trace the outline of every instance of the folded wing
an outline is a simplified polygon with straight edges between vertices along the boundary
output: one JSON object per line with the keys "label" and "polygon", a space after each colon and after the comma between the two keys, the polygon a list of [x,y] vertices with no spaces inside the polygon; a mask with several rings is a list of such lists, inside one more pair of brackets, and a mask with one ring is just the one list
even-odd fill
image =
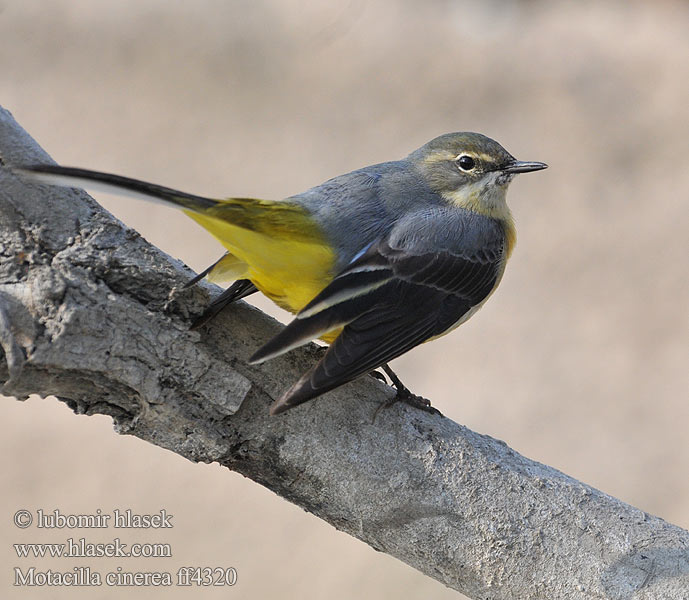
{"label": "folded wing", "polygon": [[412,246],[394,247],[386,240],[373,245],[338,276],[302,310],[284,330],[259,350],[252,358],[252,362],[260,362],[287,351],[338,327],[343,327],[342,332],[332,344],[322,359],[273,405],[271,411],[275,414],[306,401],[376,368],[401,355],[415,346],[452,328],[464,315],[488,296],[497,283],[504,255],[504,239],[499,239],[494,243],[473,251],[454,252],[449,250],[424,251]]}

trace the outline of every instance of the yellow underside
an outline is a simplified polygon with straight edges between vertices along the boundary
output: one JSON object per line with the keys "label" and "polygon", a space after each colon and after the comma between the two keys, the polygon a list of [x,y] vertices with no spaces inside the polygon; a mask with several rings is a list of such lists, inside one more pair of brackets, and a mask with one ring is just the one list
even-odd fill
{"label": "yellow underside", "polygon": [[[265,295],[282,308],[294,314],[300,310],[332,281],[335,255],[311,222],[305,221],[303,229],[294,223],[294,213],[289,216],[290,222],[264,223],[262,230],[244,228],[214,216],[185,211],[192,218],[212,234],[227,250],[230,254],[221,260],[209,275],[209,280],[218,281],[249,279]],[[324,334],[321,339],[330,343],[339,335],[340,329]]]}

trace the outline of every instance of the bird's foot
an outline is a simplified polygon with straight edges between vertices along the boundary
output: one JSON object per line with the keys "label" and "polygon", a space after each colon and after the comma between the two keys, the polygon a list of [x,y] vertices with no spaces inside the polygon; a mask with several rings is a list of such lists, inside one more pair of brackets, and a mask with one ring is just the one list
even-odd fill
{"label": "bird's foot", "polygon": [[409,389],[404,386],[398,387],[393,385],[397,390],[395,397],[383,404],[383,408],[387,408],[398,402],[402,402],[410,406],[429,413],[443,416],[439,410],[431,406],[431,404],[429,400],[421,396],[412,393]]}
{"label": "bird's foot", "polygon": [[[401,381],[388,365],[386,364],[382,366],[383,371],[387,374],[390,379],[392,385],[397,391],[396,396],[380,405],[374,416],[374,422],[380,410],[391,407],[398,402],[402,402],[413,407],[435,415],[443,416],[441,412],[432,406],[429,400],[421,396],[412,393]],[[370,374],[376,378],[384,380],[381,373],[373,370]]]}
{"label": "bird's foot", "polygon": [[441,416],[443,416],[440,411],[432,406],[429,400],[421,396],[412,393],[406,387],[401,390],[398,389],[396,396],[392,400],[392,402],[402,402],[420,410]]}

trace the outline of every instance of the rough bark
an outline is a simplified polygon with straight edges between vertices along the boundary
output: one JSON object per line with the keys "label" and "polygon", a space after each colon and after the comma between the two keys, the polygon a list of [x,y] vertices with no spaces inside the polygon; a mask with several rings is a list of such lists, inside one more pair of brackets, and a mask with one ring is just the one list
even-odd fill
{"label": "rough bark", "polygon": [[373,420],[377,407],[393,393],[373,378],[364,378],[279,417],[267,416],[270,402],[311,364],[319,351],[312,345],[261,366],[249,366],[245,359],[281,325],[242,302],[223,313],[213,325],[200,333],[188,331],[189,320],[203,310],[213,286],[180,289],[192,274],[182,264],[159,251],[106,212],[84,192],[29,184],[16,177],[7,166],[51,160],[5,111],[0,108],[0,346],[0,380],[7,380],[3,391],[21,399],[32,393],[56,396],[79,413],[112,415],[117,431],[140,437],[195,461],[215,461],[245,475],[378,550],[386,552],[472,598],[523,598],[686,599],[689,595],[689,533],[517,453],[498,440],[472,432],[448,419],[399,405],[383,411]]}

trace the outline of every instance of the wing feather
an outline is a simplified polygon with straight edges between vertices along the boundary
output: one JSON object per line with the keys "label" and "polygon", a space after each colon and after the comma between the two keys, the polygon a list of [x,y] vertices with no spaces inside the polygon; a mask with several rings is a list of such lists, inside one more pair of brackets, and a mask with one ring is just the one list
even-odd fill
{"label": "wing feather", "polygon": [[424,341],[441,333],[456,321],[456,317],[465,313],[471,307],[459,299],[444,297],[441,292],[431,290],[432,301],[428,301],[428,291],[416,286],[420,295],[426,296],[427,302],[415,302],[413,310],[404,309],[398,304],[388,306],[386,310],[373,310],[346,326],[319,362],[287,391],[271,408],[271,414],[277,414],[333,389],[398,357]]}
{"label": "wing feather", "polygon": [[337,326],[343,328],[322,359],[273,405],[271,412],[275,414],[315,397],[390,361],[418,345],[449,330],[470,310],[485,300],[498,282],[505,255],[505,232],[492,221],[486,223],[485,239],[461,240],[453,246],[440,243],[435,239],[414,234],[413,223],[410,235],[389,236],[369,246],[302,310],[286,328],[256,353],[252,360],[264,360],[293,348]]}

